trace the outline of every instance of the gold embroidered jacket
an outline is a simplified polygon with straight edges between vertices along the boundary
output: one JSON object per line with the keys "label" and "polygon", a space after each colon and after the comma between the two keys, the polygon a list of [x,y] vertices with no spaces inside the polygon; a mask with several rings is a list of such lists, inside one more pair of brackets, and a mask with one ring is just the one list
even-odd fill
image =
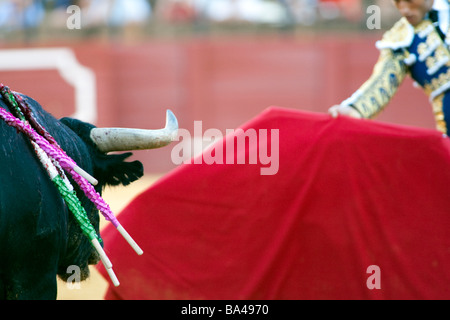
{"label": "gold embroidered jacket", "polygon": [[[444,94],[450,87],[450,53],[448,47],[450,40],[441,30],[440,26],[427,18],[414,28],[406,19],[402,18],[388,31],[384,34],[381,40],[375,44],[380,51],[380,55],[370,78],[349,98],[341,103],[345,105],[350,105],[355,108],[366,118],[373,118],[385,107],[396,92],[406,75],[408,74],[424,89],[432,104],[438,130],[448,133],[443,110],[443,100]],[[445,26],[447,31],[449,26]]]}

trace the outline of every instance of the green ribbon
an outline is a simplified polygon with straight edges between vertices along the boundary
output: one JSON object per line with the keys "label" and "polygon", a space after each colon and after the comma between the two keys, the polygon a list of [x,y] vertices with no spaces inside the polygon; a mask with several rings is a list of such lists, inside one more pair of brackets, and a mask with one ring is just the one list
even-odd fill
{"label": "green ribbon", "polygon": [[65,202],[69,209],[73,214],[78,222],[83,232],[91,241],[96,238],[101,244],[102,240],[98,235],[90,221],[84,208],[83,207],[74,190],[69,190],[61,176],[56,176],[53,180],[53,182],[58,189]]}
{"label": "green ribbon", "polygon": [[1,91],[2,95],[9,103],[15,110],[16,114],[19,115],[20,120],[25,121],[26,121],[25,117],[20,109],[18,104],[14,96],[8,87],[3,87]]}

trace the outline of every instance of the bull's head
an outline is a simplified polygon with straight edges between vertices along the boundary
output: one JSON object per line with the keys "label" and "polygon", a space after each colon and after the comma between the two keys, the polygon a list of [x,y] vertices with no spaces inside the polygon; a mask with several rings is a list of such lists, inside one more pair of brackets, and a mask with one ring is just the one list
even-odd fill
{"label": "bull's head", "polygon": [[[12,208],[10,218],[2,220],[1,228],[2,250],[12,244],[23,250],[8,249],[10,255],[0,262],[0,298],[5,297],[19,298],[28,297],[51,297],[56,294],[55,271],[64,281],[71,275],[67,274],[68,267],[75,265],[81,269],[80,280],[85,280],[89,275],[88,264],[98,264],[103,250],[98,242],[99,228],[99,203],[103,201],[100,197],[96,197],[94,203],[92,195],[98,196],[106,185],[126,185],[138,179],[144,174],[143,165],[138,161],[125,162],[131,153],[116,154],[108,152],[159,148],[168,144],[175,138],[178,127],[177,121],[174,115],[168,110],[165,128],[158,130],[147,130],[112,128],[97,128],[91,124],[70,118],[56,119],[42,108],[38,102],[24,95],[13,94],[4,86],[0,84],[0,117],[6,124],[0,121],[0,136],[3,143],[0,154],[0,175],[5,183],[19,181],[6,188],[8,192],[0,190],[2,201],[0,216]],[[39,266],[38,275],[33,276],[27,271],[17,272],[17,265],[25,268],[31,264],[23,257],[32,257]],[[74,172],[77,165],[99,180],[95,188]],[[14,192],[21,182],[20,189],[25,187],[27,198],[22,200],[21,192]],[[71,184],[64,180],[63,170],[69,173],[67,177],[72,180]],[[120,232],[120,222],[114,224]],[[72,194],[72,184],[75,189],[76,197]],[[16,163],[20,163],[18,170],[14,170]],[[5,150],[6,145],[14,146]],[[65,152],[61,153],[58,144]],[[42,282],[46,290],[42,289]]]}
{"label": "bull's head", "polygon": [[[154,130],[149,130],[122,128],[97,128],[90,124],[69,118],[64,118],[60,120],[79,136],[89,148],[92,165],[88,165],[93,176],[98,179],[99,183],[96,187],[97,192],[101,193],[104,186],[109,185],[126,185],[140,178],[143,174],[143,166],[139,161],[125,162],[124,160],[130,156],[130,152],[122,154],[108,154],[109,152],[151,149],[163,147],[173,141],[177,134],[178,126],[177,119],[169,109],[166,115],[166,123],[164,129]],[[89,258],[84,255],[71,256],[71,261],[65,263],[81,265],[82,269],[81,279],[85,280],[89,275],[89,270],[87,264],[96,264],[99,260],[98,254],[91,248]],[[98,214],[94,207],[85,199],[83,204],[89,208],[88,213],[90,219],[98,233]],[[69,236],[69,247],[75,248],[80,247],[80,240],[85,244],[85,239],[80,239],[76,230],[71,233],[77,236]],[[123,228],[119,225],[118,230],[135,249],[139,253],[139,249]],[[65,266],[61,266],[58,273],[63,280],[67,277]],[[79,198],[85,198],[82,194],[78,189]],[[80,250],[86,252],[89,250]]]}

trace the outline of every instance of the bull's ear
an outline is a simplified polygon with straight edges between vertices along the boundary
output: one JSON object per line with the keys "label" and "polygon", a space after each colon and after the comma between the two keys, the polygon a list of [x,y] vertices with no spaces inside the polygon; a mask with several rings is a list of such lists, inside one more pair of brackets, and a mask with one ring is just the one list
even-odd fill
{"label": "bull's ear", "polygon": [[102,185],[110,185],[115,186],[121,184],[125,186],[136,180],[137,180],[143,176],[144,172],[143,164],[139,161],[126,162],[125,160],[133,154],[129,152],[124,154],[98,155],[96,157],[94,167],[94,176],[99,180]]}

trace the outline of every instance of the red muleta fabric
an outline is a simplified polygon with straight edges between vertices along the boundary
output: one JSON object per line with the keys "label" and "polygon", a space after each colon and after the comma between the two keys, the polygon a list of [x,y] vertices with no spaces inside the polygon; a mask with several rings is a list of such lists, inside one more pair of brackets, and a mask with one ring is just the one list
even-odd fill
{"label": "red muleta fabric", "polygon": [[[137,256],[112,226],[102,232],[106,250],[121,284],[118,288],[110,286],[106,299],[203,299],[220,300],[251,299],[450,299],[450,198],[448,191],[450,184],[450,141],[436,131],[344,117],[334,119],[325,114],[271,107],[241,127],[244,132],[248,129],[279,129],[279,171],[273,175],[261,175],[262,164],[182,164],[133,200],[119,215],[119,220],[144,250],[144,256]],[[367,287],[375,275],[380,289]],[[228,136],[218,143],[224,146],[234,136]],[[258,144],[245,147],[245,152],[254,151]],[[379,273],[371,273],[369,266],[378,266]],[[103,266],[98,266],[107,280]]]}

